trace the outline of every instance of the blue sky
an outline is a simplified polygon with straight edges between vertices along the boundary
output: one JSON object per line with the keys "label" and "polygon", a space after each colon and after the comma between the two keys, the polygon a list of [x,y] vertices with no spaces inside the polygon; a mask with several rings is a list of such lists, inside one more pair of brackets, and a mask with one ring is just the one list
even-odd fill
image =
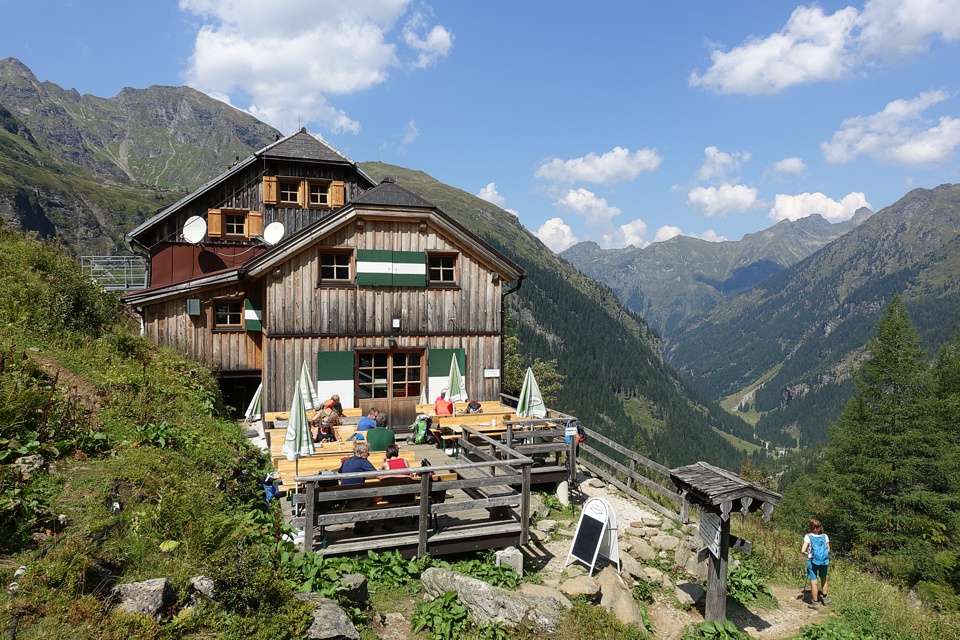
{"label": "blue sky", "polygon": [[585,239],[605,247],[642,246],[680,233],[710,240],[737,240],[781,220],[819,213],[834,222],[849,219],[860,205],[879,211],[914,188],[960,182],[960,0],[873,0],[851,3],[794,4],[767,0],[598,2],[489,0],[427,3],[407,0],[150,0],[0,0],[3,22],[0,58],[17,57],[41,80],[101,97],[113,97],[124,87],[185,84],[245,109],[287,134],[304,125],[354,161],[381,161],[416,169],[506,208],[556,252]]}

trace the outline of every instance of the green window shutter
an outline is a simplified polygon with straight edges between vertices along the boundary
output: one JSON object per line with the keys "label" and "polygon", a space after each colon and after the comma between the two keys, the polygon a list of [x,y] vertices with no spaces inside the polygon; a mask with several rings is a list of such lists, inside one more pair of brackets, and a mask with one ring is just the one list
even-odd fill
{"label": "green window shutter", "polygon": [[428,353],[428,377],[439,377],[449,375],[451,359],[456,355],[461,375],[465,375],[465,349],[430,349]]}
{"label": "green window shutter", "polygon": [[244,302],[244,328],[249,331],[262,331],[262,301],[258,300],[252,300],[246,299]]}
{"label": "green window shutter", "polygon": [[341,352],[318,352],[318,360],[317,381],[352,381],[354,377],[354,351],[345,351]]}
{"label": "green window shutter", "polygon": [[380,285],[393,286],[407,286],[426,287],[426,254],[421,252],[378,250],[357,250],[356,259],[357,285],[366,286]]}

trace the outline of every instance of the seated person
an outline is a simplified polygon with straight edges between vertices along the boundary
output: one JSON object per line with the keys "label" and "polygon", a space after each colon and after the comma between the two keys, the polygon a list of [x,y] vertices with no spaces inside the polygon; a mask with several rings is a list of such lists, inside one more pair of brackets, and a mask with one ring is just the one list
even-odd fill
{"label": "seated person", "polygon": [[[399,457],[399,448],[395,443],[387,446],[385,453],[385,458],[381,468],[383,470],[387,470],[409,468],[409,465],[405,459]],[[400,494],[396,495],[390,495],[386,496],[387,501],[391,503],[400,503],[413,501],[415,494]],[[410,474],[397,475],[393,476],[386,476],[391,478],[402,477],[410,477]]]}
{"label": "seated person", "polygon": [[338,394],[332,394],[328,402],[332,401],[332,408],[336,411],[338,415],[343,416],[343,408]]}
{"label": "seated person", "polygon": [[439,416],[442,415],[453,415],[454,403],[446,398],[447,388],[440,391],[440,396],[435,401],[435,415]]}
{"label": "seated person", "polygon": [[339,436],[334,427],[330,422],[323,421],[319,425],[314,441],[318,443],[329,442],[335,442],[339,440]]}
{"label": "seated person", "polygon": [[482,413],[483,409],[480,403],[477,400],[473,399],[467,403],[466,413],[471,414],[478,413]]}
{"label": "seated person", "polygon": [[[349,473],[371,471],[377,470],[369,461],[369,445],[365,442],[357,442],[354,446],[354,455],[343,460],[337,473]],[[346,508],[363,508],[370,505],[372,498],[357,498],[347,501]],[[356,533],[369,533],[373,528],[366,522],[357,522],[354,527]],[[341,480],[342,485],[362,484],[366,479],[362,478],[349,478]]]}
{"label": "seated person", "polygon": [[378,428],[387,428],[388,418],[387,414],[382,412],[378,412],[375,420]]}
{"label": "seated person", "polygon": [[367,415],[359,420],[357,426],[357,432],[362,432],[377,427],[377,417],[380,413],[378,409],[374,408],[370,408]]}

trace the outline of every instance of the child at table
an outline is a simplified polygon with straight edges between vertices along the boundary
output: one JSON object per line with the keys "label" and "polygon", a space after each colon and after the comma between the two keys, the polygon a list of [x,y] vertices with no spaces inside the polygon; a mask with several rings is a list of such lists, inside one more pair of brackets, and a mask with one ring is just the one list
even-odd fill
{"label": "child at table", "polygon": [[[385,450],[385,458],[381,468],[383,470],[392,470],[397,469],[410,468],[406,460],[399,457],[399,447],[395,444],[389,444]],[[415,498],[414,494],[386,495],[387,502],[395,503],[410,502]],[[399,474],[386,477],[409,477],[411,474]]]}

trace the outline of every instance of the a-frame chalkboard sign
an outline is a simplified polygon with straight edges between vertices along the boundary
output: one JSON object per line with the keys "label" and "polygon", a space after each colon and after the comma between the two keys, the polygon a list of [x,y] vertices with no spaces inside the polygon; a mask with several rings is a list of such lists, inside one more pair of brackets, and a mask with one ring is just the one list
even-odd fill
{"label": "a-frame chalkboard sign", "polygon": [[570,564],[571,558],[581,562],[589,568],[589,576],[593,573],[598,557],[604,558],[615,564],[619,574],[620,569],[619,548],[618,543],[616,517],[612,507],[602,498],[592,497],[584,504],[571,547],[566,563]]}

